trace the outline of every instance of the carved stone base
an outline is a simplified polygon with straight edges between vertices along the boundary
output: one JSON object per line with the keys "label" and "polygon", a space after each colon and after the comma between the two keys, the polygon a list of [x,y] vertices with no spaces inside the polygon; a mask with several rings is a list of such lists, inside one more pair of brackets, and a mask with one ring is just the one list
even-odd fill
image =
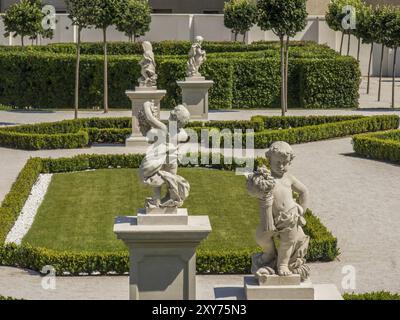
{"label": "carved stone base", "polygon": [[157,208],[155,209],[139,209],[137,215],[137,221],[138,225],[188,225],[188,214],[187,209],[183,208]]}
{"label": "carved stone base", "polygon": [[[248,300],[315,300],[314,287],[311,282],[304,282],[300,283],[300,277],[296,275],[286,277],[274,276],[267,276],[266,284],[261,285],[256,278],[252,276],[244,277],[244,286],[246,298]],[[294,283],[298,283],[300,284],[292,284]]]}
{"label": "carved stone base", "polygon": [[182,88],[182,102],[187,105],[187,108],[191,115],[191,119],[195,119],[208,120],[208,92],[214,83],[213,81],[209,80],[205,80],[204,77],[190,77],[183,81],[177,81],[178,86]]}
{"label": "carved stone base", "polygon": [[130,300],[167,300],[171,299],[178,300],[196,299],[196,248],[203,239],[211,232],[211,228],[208,216],[189,216],[187,225],[139,225],[136,217],[119,217],[115,220],[114,231],[119,239],[123,240],[129,249],[130,259],[129,284]]}
{"label": "carved stone base", "polygon": [[137,116],[140,109],[146,101],[154,101],[154,104],[158,111],[158,118],[160,111],[160,103],[161,99],[165,96],[167,90],[159,90],[155,87],[136,87],[134,91],[130,90],[126,91],[126,95],[128,96],[131,101],[132,105],[132,134],[126,141],[126,146],[129,147],[144,146],[148,146],[147,139],[142,134],[139,129],[139,125]]}

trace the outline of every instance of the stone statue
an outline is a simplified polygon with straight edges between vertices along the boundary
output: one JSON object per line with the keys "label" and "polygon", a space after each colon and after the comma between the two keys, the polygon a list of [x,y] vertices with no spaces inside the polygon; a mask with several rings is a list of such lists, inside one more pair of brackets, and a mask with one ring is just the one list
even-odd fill
{"label": "stone statue", "polygon": [[[265,166],[259,168],[247,177],[247,188],[250,194],[258,198],[260,205],[260,223],[256,231],[256,241],[264,252],[252,256],[252,272],[259,280],[268,275],[276,274],[283,276],[294,274],[299,274],[303,282],[309,277],[310,269],[305,263],[305,257],[309,243],[309,237],[305,235],[302,228],[306,223],[303,213],[307,210],[308,190],[302,183],[287,171],[294,157],[294,152],[288,143],[279,141],[272,144],[265,154],[269,160],[271,171]],[[299,204],[293,197],[293,190],[299,194]],[[279,238],[279,245],[276,249],[274,238]]]}
{"label": "stone statue", "polygon": [[156,64],[152,47],[151,43],[148,41],[142,41],[143,52],[144,51],[142,60],[138,63],[141,67],[141,76],[138,80],[139,84],[139,87],[155,87],[157,83]]}
{"label": "stone statue", "polygon": [[[157,117],[157,112],[153,102],[145,102],[138,116],[141,132],[150,139],[151,144],[140,166],[140,178],[143,183],[154,188],[154,196],[146,199],[145,207],[149,209],[160,208],[177,208],[182,206],[184,201],[189,196],[190,186],[187,180],[177,174],[178,162],[178,147],[180,142],[184,142],[188,140],[188,136],[183,127],[189,122],[190,114],[184,105],[178,105],[171,111],[169,119],[169,126],[162,122]],[[161,199],[161,187],[165,184],[167,188],[167,194]]]}
{"label": "stone statue", "polygon": [[187,77],[201,77],[201,74],[199,73],[199,69],[202,64],[206,61],[206,54],[205,50],[202,50],[201,46],[204,39],[200,36],[197,36],[194,43],[193,43],[189,52],[189,60],[187,64]]}

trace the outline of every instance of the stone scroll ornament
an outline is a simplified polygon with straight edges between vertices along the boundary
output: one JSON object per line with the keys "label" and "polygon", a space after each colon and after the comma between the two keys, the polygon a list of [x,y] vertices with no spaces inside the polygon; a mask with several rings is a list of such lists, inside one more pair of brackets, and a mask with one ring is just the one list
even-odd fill
{"label": "stone scroll ornament", "polygon": [[143,52],[144,51],[142,60],[139,63],[141,70],[141,77],[138,79],[139,87],[155,87],[157,84],[156,63],[155,60],[152,46],[149,41],[142,41]]}
{"label": "stone scroll ornament", "polygon": [[200,36],[197,36],[194,43],[193,43],[189,52],[189,60],[187,63],[187,72],[186,70],[187,77],[201,77],[201,75],[199,71],[200,66],[206,61],[206,51],[202,49],[202,43],[204,39]]}
{"label": "stone scroll ornament", "polygon": [[[308,190],[302,183],[287,171],[294,157],[293,149],[285,142],[274,142],[266,152],[266,156],[269,160],[271,170],[264,166],[260,167],[247,177],[247,188],[250,195],[258,199],[260,207],[260,223],[256,232],[256,242],[264,252],[253,255],[251,271],[258,279],[275,274],[282,276],[294,274],[300,274],[302,282],[309,277],[310,269],[305,259],[309,243],[309,237],[305,235],[302,228],[306,223],[303,215],[307,208]],[[299,194],[299,204],[293,197],[293,190]],[[276,247],[276,242],[280,243]]]}
{"label": "stone scroll ornament", "polygon": [[[178,150],[179,144],[188,140],[188,136],[183,127],[189,122],[190,114],[184,105],[178,105],[171,111],[168,123],[168,125],[160,121],[157,117],[157,111],[153,102],[145,102],[138,115],[139,125],[142,134],[146,135],[151,143],[141,164],[139,169],[141,181],[147,185],[153,187],[154,193],[153,197],[147,198],[145,202],[145,207],[150,209],[157,208],[177,208],[182,206],[185,199],[189,196],[190,186],[187,180],[177,174],[178,164]],[[166,184],[167,190],[165,197],[161,197],[161,187]]]}

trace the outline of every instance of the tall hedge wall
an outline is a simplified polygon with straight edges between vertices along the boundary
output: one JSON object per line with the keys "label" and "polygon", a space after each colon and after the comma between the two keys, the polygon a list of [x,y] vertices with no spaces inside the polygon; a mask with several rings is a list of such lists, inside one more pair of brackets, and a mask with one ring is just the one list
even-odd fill
{"label": "tall hedge wall", "polygon": [[[210,43],[209,47],[211,52],[201,70],[204,75],[215,82],[210,91],[210,109],[246,108],[264,108],[279,107],[280,84],[279,53],[275,43],[257,43],[249,45]],[[27,49],[4,47],[0,47],[0,104],[22,107],[64,108],[73,106],[75,57],[73,44],[60,44],[58,45],[32,47]],[[360,79],[359,63],[352,57],[340,57],[332,50],[324,46],[300,43],[293,46],[290,51],[289,74],[289,107],[320,108],[350,108],[358,106],[358,90]],[[130,108],[130,102],[124,93],[128,89],[133,89],[140,74],[138,62],[141,58],[138,54],[137,44],[120,44],[110,44],[110,51],[117,54],[109,56],[109,106],[116,108]],[[155,46],[157,66],[159,88],[168,90],[161,107],[170,108],[181,102],[181,92],[175,81],[185,78],[188,43],[173,42]],[[81,66],[80,85],[80,107],[87,108],[102,105],[103,78],[103,63],[99,44],[84,44]]]}

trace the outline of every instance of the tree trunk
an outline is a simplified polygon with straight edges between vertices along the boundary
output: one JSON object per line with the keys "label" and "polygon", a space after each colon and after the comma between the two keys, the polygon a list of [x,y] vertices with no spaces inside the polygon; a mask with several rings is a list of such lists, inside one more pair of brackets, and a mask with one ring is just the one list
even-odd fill
{"label": "tree trunk", "polygon": [[368,73],[367,90],[367,94],[369,94],[370,90],[370,78],[372,62],[372,58],[374,47],[374,42],[372,42],[371,47],[369,60]]}
{"label": "tree trunk", "polygon": [[397,48],[398,50],[397,46],[394,51],[394,56],[393,69],[393,73],[392,94],[392,108],[395,108],[395,79],[396,71],[397,53]]}
{"label": "tree trunk", "polygon": [[351,35],[349,31],[348,36],[348,43],[347,52],[347,56],[351,55],[350,54],[351,39]]}
{"label": "tree trunk", "polygon": [[107,54],[107,36],[106,38],[107,32],[107,28],[104,28],[103,31],[103,36],[104,56],[104,113],[108,113],[108,73]]}
{"label": "tree trunk", "polygon": [[285,51],[284,36],[280,36],[280,42],[281,50],[280,48],[281,62],[281,102],[282,116],[285,116],[285,112],[286,108],[285,103]]}
{"label": "tree trunk", "polygon": [[21,46],[24,47],[24,38],[25,37],[21,36]]}
{"label": "tree trunk", "polygon": [[245,44],[246,36],[246,32],[244,32],[243,35],[243,44]]}
{"label": "tree trunk", "polygon": [[81,34],[81,29],[82,28],[78,27],[77,42],[76,60],[75,79],[75,97],[74,114],[74,118],[76,119],[78,118],[79,100],[79,80],[80,60],[80,44],[81,38],[80,40]]}
{"label": "tree trunk", "polygon": [[360,62],[360,57],[359,59],[360,55],[361,43],[361,38],[358,38],[358,42],[357,57],[357,61]]}
{"label": "tree trunk", "polygon": [[238,34],[237,32],[234,32],[234,40],[236,43]]}
{"label": "tree trunk", "polygon": [[381,58],[380,63],[380,71],[379,80],[378,97],[378,101],[382,100],[381,99],[381,93],[382,77],[383,67],[384,51],[384,45],[382,44]]}
{"label": "tree trunk", "polygon": [[289,62],[288,64],[289,58],[289,41],[290,39],[288,35],[287,38],[286,45],[285,52],[286,50],[285,57],[285,110],[287,113],[288,109],[288,74]]}
{"label": "tree trunk", "polygon": [[341,39],[340,50],[340,55],[342,55],[343,45],[344,39],[344,35],[345,35],[343,31],[342,33]]}

